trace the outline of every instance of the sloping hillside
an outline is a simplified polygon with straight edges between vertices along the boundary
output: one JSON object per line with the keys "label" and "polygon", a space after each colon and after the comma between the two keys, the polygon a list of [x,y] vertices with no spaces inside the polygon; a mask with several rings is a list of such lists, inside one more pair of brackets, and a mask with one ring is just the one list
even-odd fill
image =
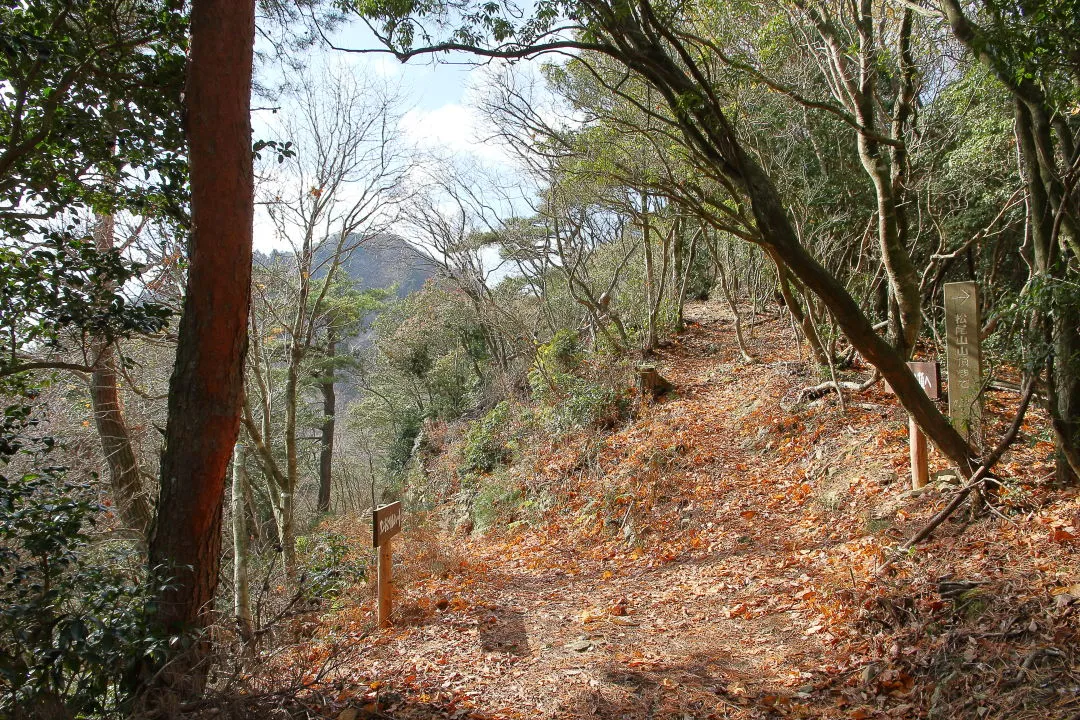
{"label": "sloping hillside", "polygon": [[[1055,491],[1043,483],[1053,471],[1039,416],[1033,416],[999,469],[1009,479],[992,509],[973,519],[963,512],[942,526],[929,541],[879,574],[883,559],[946,503],[960,480],[944,472],[925,492],[909,492],[905,416],[882,387],[849,398],[844,412],[831,396],[810,406],[790,406],[809,378],[801,375],[787,325],[763,318],[750,343],[760,362],[743,363],[724,312],[707,303],[690,308],[691,328],[660,357],[659,368],[677,387],[670,397],[639,408],[633,421],[600,435],[586,433],[524,450],[518,463],[524,496],[553,498],[534,520],[468,537],[441,533],[416,518],[400,539],[398,619],[390,631],[373,631],[371,599],[325,616],[303,658],[315,668],[334,651],[327,692],[315,692],[312,706],[330,717],[609,718],[1071,718],[1080,713],[1077,620],[1080,577],[1074,535],[1080,535],[1080,504],[1074,491]],[[1010,423],[1016,395],[994,394],[987,401],[995,434]],[[941,457],[931,454],[931,471],[945,471]],[[364,528],[341,527],[362,543]]]}

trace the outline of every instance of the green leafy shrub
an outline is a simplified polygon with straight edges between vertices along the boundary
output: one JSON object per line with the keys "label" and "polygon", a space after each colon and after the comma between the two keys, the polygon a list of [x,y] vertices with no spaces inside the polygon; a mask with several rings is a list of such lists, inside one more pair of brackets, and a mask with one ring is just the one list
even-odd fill
{"label": "green leafy shrub", "polygon": [[609,378],[602,377],[603,373],[586,362],[575,334],[561,329],[549,342],[538,348],[533,369],[528,376],[534,399],[549,405],[541,411],[541,419],[552,429],[563,431],[578,427],[612,427],[625,413],[628,403]]}
{"label": "green leafy shrub", "polygon": [[480,487],[472,503],[472,516],[475,530],[483,531],[506,521],[512,521],[514,517],[521,509],[525,501],[521,488],[504,477],[489,477]]}
{"label": "green leafy shrub", "polygon": [[570,387],[567,399],[556,408],[555,417],[557,425],[564,430],[573,427],[612,427],[625,415],[628,405],[627,399],[611,386],[581,378],[576,378]]}
{"label": "green leafy shrub", "polygon": [[583,364],[583,354],[576,333],[563,329],[556,332],[552,339],[537,349],[534,365],[528,376],[529,383],[534,397],[541,400],[553,400],[564,392],[563,384],[574,377],[572,373]]}
{"label": "green leafy shrub", "polygon": [[460,469],[461,474],[476,473],[486,473],[509,461],[512,456],[512,450],[508,443],[510,436],[511,407],[509,401],[502,401],[483,418],[471,424],[465,439],[462,452],[462,464]]}
{"label": "green leafy shrub", "polygon": [[0,432],[0,468],[11,470],[13,458],[34,469],[0,474],[0,689],[0,717],[116,717],[132,699],[122,679],[144,658],[163,656],[167,641],[151,634],[147,611],[150,594],[139,563],[126,543],[91,547],[86,531],[102,513],[89,484],[68,481],[64,469],[46,464],[53,439],[27,435],[34,423],[25,407],[7,407]]}
{"label": "green leafy shrub", "polygon": [[476,387],[476,377],[473,373],[471,362],[464,350],[460,348],[455,348],[436,360],[428,376],[429,387],[431,394],[431,415],[438,418],[451,419],[459,417],[471,406]]}
{"label": "green leafy shrub", "polygon": [[423,418],[419,412],[412,408],[402,411],[400,425],[396,432],[388,449],[386,463],[387,473],[392,476],[398,475],[406,469],[412,456],[414,446],[422,428]]}
{"label": "green leafy shrub", "polygon": [[366,581],[366,558],[350,557],[351,544],[345,535],[332,532],[318,532],[297,538],[296,544],[303,570],[304,590],[310,600],[334,600],[355,584]]}

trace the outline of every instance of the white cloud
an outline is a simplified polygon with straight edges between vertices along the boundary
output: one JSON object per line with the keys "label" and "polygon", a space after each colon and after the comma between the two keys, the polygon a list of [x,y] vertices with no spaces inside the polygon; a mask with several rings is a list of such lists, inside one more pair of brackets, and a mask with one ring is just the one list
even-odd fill
{"label": "white cloud", "polygon": [[409,111],[402,117],[401,128],[407,139],[422,149],[444,156],[449,155],[457,157],[470,156],[485,164],[512,165],[512,155],[500,141],[490,137],[490,131],[485,131],[482,118],[476,109],[457,103],[451,103],[431,110],[415,109]]}
{"label": "white cloud", "polygon": [[388,54],[375,54],[361,56],[353,61],[352,67],[361,72],[365,71],[378,77],[390,80],[400,80],[404,74],[404,67],[400,61]]}

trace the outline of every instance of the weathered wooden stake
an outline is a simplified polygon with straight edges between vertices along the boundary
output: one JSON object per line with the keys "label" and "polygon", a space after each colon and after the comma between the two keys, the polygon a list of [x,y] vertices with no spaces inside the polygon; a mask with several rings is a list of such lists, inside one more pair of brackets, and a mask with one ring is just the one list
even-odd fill
{"label": "weathered wooden stake", "polygon": [[[909,415],[909,446],[911,466],[912,489],[918,489],[924,487],[928,482],[929,476],[927,439],[913,419]],[[921,362],[913,361],[907,363],[909,368],[931,400],[938,400],[940,396],[940,368],[936,362]]]}
{"label": "weathered wooden stake", "polygon": [[377,591],[378,599],[378,624],[380,628],[390,627],[393,601],[392,555],[390,539],[385,539],[378,549]]}
{"label": "weathered wooden stake", "polygon": [[914,419],[909,417],[909,438],[911,469],[912,489],[919,489],[925,486],[928,482],[929,477],[927,443],[926,437],[919,428]]}

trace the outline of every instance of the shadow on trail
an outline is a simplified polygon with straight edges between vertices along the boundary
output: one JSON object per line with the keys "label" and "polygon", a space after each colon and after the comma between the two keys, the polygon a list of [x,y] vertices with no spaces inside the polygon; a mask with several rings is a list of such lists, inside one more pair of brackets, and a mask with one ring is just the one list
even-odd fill
{"label": "shadow on trail", "polygon": [[497,608],[491,617],[481,624],[479,630],[480,647],[486,652],[498,652],[507,653],[520,657],[530,656],[532,652],[530,646],[523,613],[510,608]]}

